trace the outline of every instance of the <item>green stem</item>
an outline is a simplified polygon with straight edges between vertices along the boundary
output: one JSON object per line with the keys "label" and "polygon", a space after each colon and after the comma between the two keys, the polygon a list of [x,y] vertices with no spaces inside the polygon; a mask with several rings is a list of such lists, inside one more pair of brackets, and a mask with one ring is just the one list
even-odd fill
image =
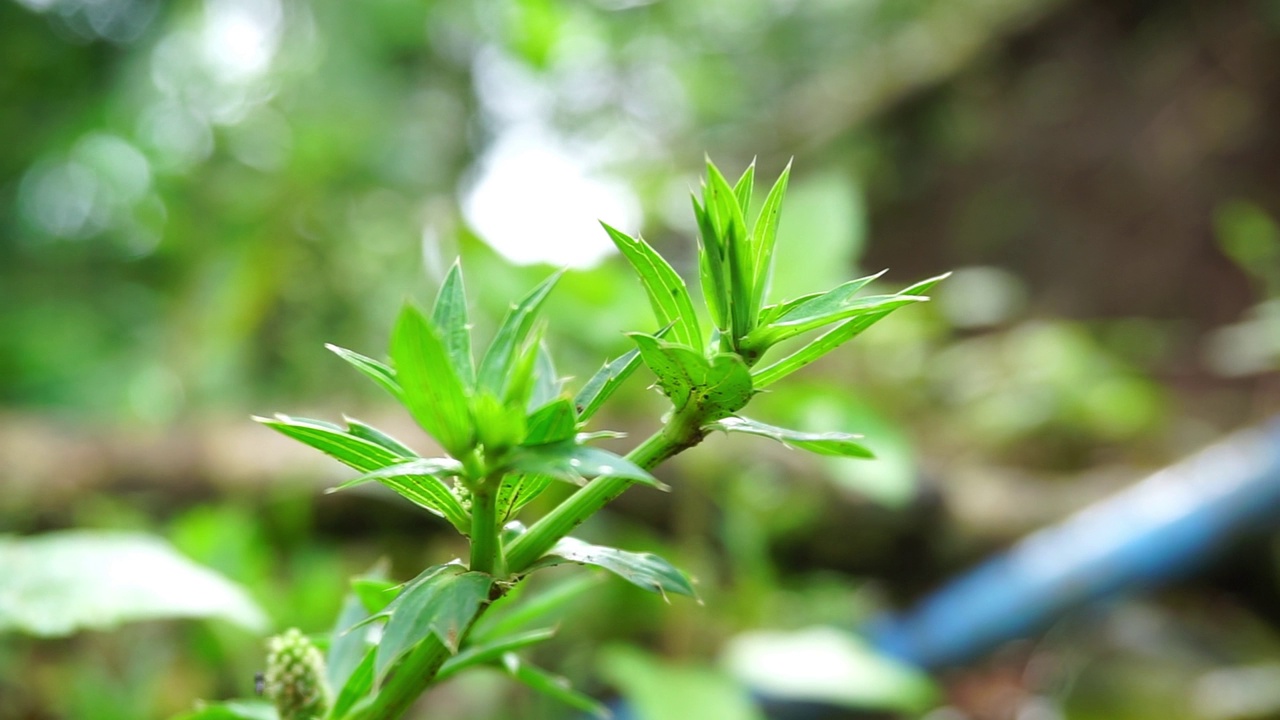
{"label": "green stem", "polygon": [[[507,548],[508,567],[514,573],[522,572],[550,550],[555,543],[618,496],[633,484],[634,480],[618,477],[601,477],[590,482],[537,521],[525,533],[514,539]],[[651,436],[627,455],[627,459],[647,470],[652,469],[667,459],[699,443],[706,434],[700,427],[700,419],[676,413],[659,432]]]}
{"label": "green stem", "polygon": [[[525,570],[574,528],[632,485],[633,481],[623,478],[606,477],[593,480],[534,524],[528,531],[514,540],[506,549],[506,569],[517,573]],[[416,699],[431,685],[438,670],[449,656],[449,651],[432,635],[415,647],[398,665],[367,707],[349,716],[347,720],[395,720],[402,717]],[[706,434],[701,428],[701,417],[676,413],[663,428],[629,453],[626,458],[646,469],[652,469],[665,460],[699,443]],[[479,537],[492,538],[493,543],[498,544],[496,517],[484,521],[493,533],[477,532],[477,512],[485,518],[485,506],[492,514],[494,498],[481,501],[486,492],[492,492],[491,483],[481,483],[473,494],[472,570],[478,570],[476,544]],[[500,547],[487,556],[501,563]]]}
{"label": "green stem", "polygon": [[470,570],[487,573],[499,579],[505,579],[505,571],[496,512],[496,496],[495,492],[496,478],[484,478],[472,492],[472,509]]}

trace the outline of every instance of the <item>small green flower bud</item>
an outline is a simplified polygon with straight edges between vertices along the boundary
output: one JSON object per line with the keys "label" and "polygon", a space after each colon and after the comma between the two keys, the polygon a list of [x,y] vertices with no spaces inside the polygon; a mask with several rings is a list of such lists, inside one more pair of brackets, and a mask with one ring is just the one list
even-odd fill
{"label": "small green flower bud", "polygon": [[315,720],[323,716],[330,704],[329,690],[325,680],[325,664],[321,652],[302,632],[292,627],[284,633],[268,639],[267,668],[263,682],[265,695],[273,701],[282,720]]}

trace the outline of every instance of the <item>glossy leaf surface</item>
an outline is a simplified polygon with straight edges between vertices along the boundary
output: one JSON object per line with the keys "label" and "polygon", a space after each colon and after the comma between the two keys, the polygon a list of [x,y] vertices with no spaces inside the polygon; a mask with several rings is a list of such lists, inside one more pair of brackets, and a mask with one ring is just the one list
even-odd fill
{"label": "glossy leaf surface", "polygon": [[770,438],[788,446],[806,450],[817,454],[842,457],[874,458],[870,450],[857,441],[863,436],[836,432],[813,433],[796,431],[777,427],[747,418],[735,416],[724,418],[714,423],[710,427],[727,433],[732,432],[748,434]]}
{"label": "glossy leaf surface", "polygon": [[540,568],[570,562],[590,565],[607,570],[643,589],[660,594],[665,598],[668,592],[697,598],[696,592],[687,576],[664,559],[652,553],[634,553],[610,547],[595,545],[570,537],[565,537],[559,541],[545,557],[537,563]]}
{"label": "glossy leaf surface", "polygon": [[438,332],[415,307],[405,306],[392,333],[390,352],[403,393],[404,402],[417,422],[453,456],[460,456],[470,449],[474,441],[473,424],[467,390],[455,370],[448,349]]}
{"label": "glossy leaf surface", "polygon": [[409,583],[388,609],[390,616],[377,650],[375,668],[377,677],[383,677],[394,661],[428,636],[435,636],[447,648],[456,653],[463,632],[487,597],[494,578],[486,574],[466,571],[461,565],[450,564],[430,568]]}

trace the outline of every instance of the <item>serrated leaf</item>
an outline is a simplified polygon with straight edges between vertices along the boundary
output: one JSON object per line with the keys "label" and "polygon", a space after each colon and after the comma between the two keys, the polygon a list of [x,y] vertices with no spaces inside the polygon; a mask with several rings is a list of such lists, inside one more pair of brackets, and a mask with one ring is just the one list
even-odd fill
{"label": "serrated leaf", "polygon": [[636,342],[642,358],[657,378],[659,387],[671,401],[677,413],[693,403],[707,408],[705,418],[710,421],[726,416],[745,406],[753,393],[750,371],[737,355],[726,353],[717,354],[709,360],[688,347],[663,342],[654,337],[633,332],[630,337]]}
{"label": "serrated leaf", "polygon": [[261,631],[268,625],[264,613],[241,587],[221,575],[190,560],[160,538],[138,533],[74,530],[24,537],[0,535],[0,634],[16,631],[40,637],[62,637],[78,631],[110,629],[123,623],[145,620],[189,618],[219,618],[253,631]]}
{"label": "serrated leaf", "polygon": [[281,414],[273,418],[254,417],[254,420],[287,436],[300,441],[362,472],[368,472],[402,462],[404,457],[380,444],[353,435],[335,425],[323,421],[292,417]]}
{"label": "serrated leaf", "polygon": [[356,352],[331,344],[326,344],[325,347],[360,371],[398,400],[402,397],[402,391],[393,368],[385,364]]}
{"label": "serrated leaf", "polygon": [[545,628],[507,636],[491,641],[468,646],[452,657],[446,660],[437,673],[434,682],[439,682],[468,668],[498,662],[507,653],[516,651],[553,638],[557,632],[554,628]]}
{"label": "serrated leaf", "polygon": [[496,394],[501,394],[505,385],[518,349],[523,346],[533,328],[542,305],[560,277],[562,273],[557,271],[537,286],[509,310],[481,362],[477,375],[477,386],[487,388]]}
{"label": "serrated leaf", "polygon": [[755,253],[754,264],[756,275],[754,283],[753,303],[758,307],[765,302],[772,278],[773,266],[773,255],[776,243],[782,203],[787,188],[791,166],[790,161],[770,191],[752,229],[752,245]]}
{"label": "serrated leaf", "polygon": [[863,436],[836,432],[813,433],[796,431],[777,427],[747,418],[735,416],[721,419],[709,427],[728,433],[735,432],[770,438],[786,445],[823,455],[843,457],[873,458],[874,454],[864,445],[857,441]]}
{"label": "serrated leaf", "polygon": [[475,385],[474,359],[472,355],[471,336],[468,320],[468,312],[460,263],[455,261],[445,278],[438,293],[433,309],[432,322],[439,332],[456,373],[464,385],[469,388]]}
{"label": "serrated leaf", "polygon": [[608,709],[597,701],[590,697],[573,689],[566,678],[557,676],[525,663],[512,653],[504,654],[503,665],[511,676],[532,689],[555,699],[581,711],[589,713],[598,718],[607,719],[612,717]]}
{"label": "serrated leaf", "polygon": [[[897,307],[892,307],[856,317],[839,325],[790,355],[770,365],[753,372],[752,377],[756,388],[762,388],[802,368],[860,334],[868,328],[889,315]],[[897,294],[905,296],[922,296],[951,274],[947,273],[942,275],[927,279],[909,287]]]}
{"label": "serrated leaf", "polygon": [[648,486],[664,490],[670,489],[645,470],[624,457],[602,449],[581,444],[575,439],[560,442],[521,446],[513,451],[509,457],[509,467],[516,472],[546,475],[578,485],[584,485],[589,477],[605,476],[626,478]]}
{"label": "serrated leaf", "polygon": [[278,712],[272,704],[260,701],[228,701],[216,703],[200,703],[197,708],[189,712],[176,716],[170,720],[279,720]]}
{"label": "serrated leaf", "polygon": [[610,547],[590,544],[572,537],[566,537],[559,540],[546,555],[536,563],[535,568],[549,567],[567,562],[591,565],[607,570],[643,589],[659,594],[665,599],[668,592],[683,595],[697,599],[697,595],[688,577],[664,559],[652,553],[633,553]]}
{"label": "serrated leaf", "polygon": [[859,291],[867,285],[883,276],[888,270],[883,270],[878,273],[844,283],[831,291],[810,293],[766,308],[761,317],[761,324],[765,325],[774,323],[784,316],[792,315],[798,308],[810,306],[813,302],[825,297],[830,301],[835,301],[841,298],[851,298]]}
{"label": "serrated leaf", "polygon": [[462,472],[461,464],[451,458],[430,458],[405,461],[399,460],[395,464],[374,470],[336,487],[332,491],[344,490],[370,481],[377,481],[436,515],[446,519],[465,535],[470,530],[470,516],[463,508],[443,479],[457,476]]}
{"label": "serrated leaf", "polygon": [[631,265],[643,284],[659,325],[671,325],[671,335],[675,341],[694,347],[702,347],[701,332],[687,287],[684,282],[664,258],[641,238],[634,238],[605,224],[601,223],[615,245]]}
{"label": "serrated leaf", "polygon": [[392,334],[390,353],[403,393],[404,401],[415,420],[453,456],[458,457],[470,450],[474,442],[474,430],[467,390],[462,383],[439,333],[416,308],[408,304],[401,313]]}
{"label": "serrated leaf", "polygon": [[450,564],[429,568],[408,584],[389,608],[390,617],[376,651],[375,674],[378,679],[384,677],[394,661],[429,636],[434,636],[447,648],[456,653],[463,633],[483,602],[487,601],[493,578],[487,574],[467,571],[460,565]]}
{"label": "serrated leaf", "polygon": [[355,437],[375,443],[404,458],[415,458],[419,455],[406,445],[388,434],[363,422],[353,418],[345,417],[349,434]]}

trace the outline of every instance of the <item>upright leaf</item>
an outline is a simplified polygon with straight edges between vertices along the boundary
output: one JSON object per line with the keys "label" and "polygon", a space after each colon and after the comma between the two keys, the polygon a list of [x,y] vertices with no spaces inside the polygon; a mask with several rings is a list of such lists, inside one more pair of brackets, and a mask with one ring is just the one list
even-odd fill
{"label": "upright leaf", "polygon": [[693,208],[699,229],[699,265],[701,285],[705,301],[714,324],[721,334],[727,335],[731,333],[729,304],[729,293],[727,281],[728,249],[718,232],[711,215],[712,209],[700,203],[695,195],[692,199]]}
{"label": "upright leaf", "polygon": [[702,347],[702,337],[698,322],[687,287],[684,282],[663,257],[641,238],[634,238],[605,224],[601,223],[620,252],[629,262],[642,282],[659,325],[671,325],[671,337],[677,342],[697,348]]}
{"label": "upright leaf", "polygon": [[537,362],[535,370],[535,384],[528,407],[530,411],[538,409],[559,397],[562,391],[563,383],[557,372],[554,361],[544,342],[539,347]]}
{"label": "upright leaf", "polygon": [[717,354],[709,360],[687,347],[663,342],[651,336],[635,333],[629,335],[636,343],[644,361],[657,376],[658,385],[671,401],[676,411],[681,411],[692,403],[706,408],[705,420],[714,420],[732,413],[744,406],[753,394],[751,375],[745,364],[737,355],[726,353]]}
{"label": "upright leaf", "polygon": [[474,442],[474,431],[467,391],[458,375],[448,350],[438,332],[415,307],[406,305],[393,331],[390,352],[408,409],[418,423],[452,455],[460,456],[470,450]]}
{"label": "upright leaf", "polygon": [[493,577],[483,573],[468,572],[460,565],[450,564],[429,568],[407,586],[389,608],[390,617],[376,652],[375,673],[378,678],[384,677],[394,661],[428,637],[434,636],[447,648],[456,653],[463,633],[483,602],[487,601]]}
{"label": "upright leaf", "polygon": [[749,212],[750,208],[754,184],[755,164],[754,158],[735,184],[733,191],[744,217]]}
{"label": "upright leaf", "polygon": [[562,273],[557,271],[541,283],[509,310],[481,362],[477,376],[477,386],[488,388],[496,394],[501,394],[518,349],[522,347],[533,328],[542,305]]}
{"label": "upright leaf", "polygon": [[475,373],[472,353],[470,328],[468,322],[468,312],[462,275],[459,261],[455,262],[449,271],[438,293],[433,310],[432,323],[439,331],[445,347],[459,378],[467,388],[475,385]]}
{"label": "upright leaf", "polygon": [[754,303],[758,308],[765,302],[772,276],[774,251],[782,203],[787,188],[791,166],[790,161],[770,191],[752,230],[752,245],[755,253],[754,264],[756,275],[754,283]]}
{"label": "upright leaf", "polygon": [[712,223],[725,248],[726,265],[724,269],[727,291],[730,326],[734,340],[745,335],[753,328],[758,308],[753,303],[754,253],[750,247],[751,238],[747,234],[744,215],[733,190],[718,169],[708,161],[705,198],[706,206],[712,217]]}

